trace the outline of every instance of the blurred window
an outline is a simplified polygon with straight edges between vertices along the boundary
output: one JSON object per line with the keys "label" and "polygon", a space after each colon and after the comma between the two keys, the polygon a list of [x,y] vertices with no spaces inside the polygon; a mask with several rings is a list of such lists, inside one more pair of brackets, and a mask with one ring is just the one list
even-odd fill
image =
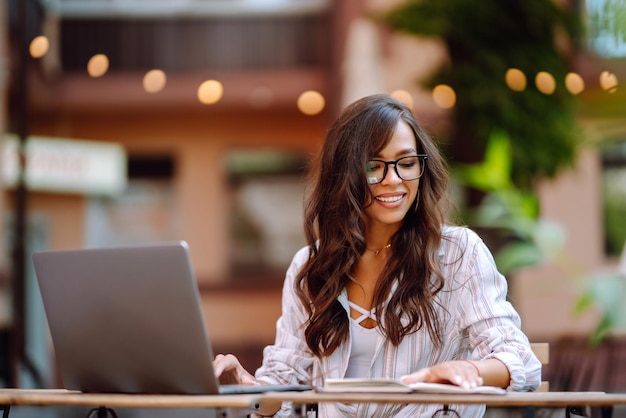
{"label": "blurred window", "polygon": [[621,254],[626,240],[626,191],[626,136],[604,141],[602,148],[603,176],[602,183],[603,199],[605,247],[607,255],[612,256],[617,256]]}
{"label": "blurred window", "polygon": [[621,58],[626,57],[626,2],[623,0],[586,0],[586,9],[588,32],[590,46],[593,51],[605,58]]}
{"label": "blurred window", "polygon": [[112,198],[98,197],[90,198],[88,202],[86,228],[86,242],[88,246],[103,246],[180,239],[181,227],[176,206],[177,202],[173,182],[175,171],[175,161],[170,155],[128,155],[128,186],[124,193]]}
{"label": "blurred window", "polygon": [[257,276],[274,276],[282,278],[295,252],[305,244],[303,229],[303,203],[307,162],[306,156],[276,151],[263,151],[237,150],[230,153],[227,159],[230,184],[233,191],[232,209],[230,213],[232,275],[236,281]]}

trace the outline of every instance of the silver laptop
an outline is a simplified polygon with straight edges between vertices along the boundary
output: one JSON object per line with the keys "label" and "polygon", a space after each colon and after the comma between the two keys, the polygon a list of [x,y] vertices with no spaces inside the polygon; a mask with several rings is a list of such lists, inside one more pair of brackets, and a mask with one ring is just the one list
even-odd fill
{"label": "silver laptop", "polygon": [[102,393],[212,394],[223,393],[256,393],[272,390],[307,390],[309,386],[287,385],[220,385],[212,367],[213,353],[204,320],[197,285],[193,271],[187,243],[179,242],[102,248],[35,252],[32,257],[61,377],[66,389]]}

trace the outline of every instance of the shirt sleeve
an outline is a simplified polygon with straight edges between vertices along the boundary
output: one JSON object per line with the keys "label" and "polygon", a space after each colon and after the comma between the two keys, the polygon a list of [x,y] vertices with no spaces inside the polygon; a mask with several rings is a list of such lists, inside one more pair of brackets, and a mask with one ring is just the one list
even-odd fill
{"label": "shirt sleeve", "polygon": [[541,363],[532,351],[527,336],[521,331],[521,320],[518,313],[507,299],[508,286],[505,277],[499,273],[492,255],[481,239],[472,231],[467,230],[467,245],[465,249],[465,268],[461,269],[465,276],[461,301],[458,305],[461,328],[468,339],[471,358],[475,360],[493,358],[499,359],[507,366],[510,375],[509,391],[532,391],[538,388],[541,382]]}
{"label": "shirt sleeve", "polygon": [[275,384],[311,384],[311,377],[315,358],[305,342],[304,333],[304,325],[308,317],[294,290],[295,277],[308,257],[308,248],[305,247],[296,253],[286,273],[282,294],[282,313],[276,324],[276,334],[275,343],[264,348],[263,355],[263,364],[255,373],[256,377]]}

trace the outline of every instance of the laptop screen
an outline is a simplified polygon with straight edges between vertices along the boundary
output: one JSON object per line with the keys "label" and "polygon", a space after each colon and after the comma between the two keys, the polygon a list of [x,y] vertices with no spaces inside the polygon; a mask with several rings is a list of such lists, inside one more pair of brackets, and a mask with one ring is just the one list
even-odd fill
{"label": "laptop screen", "polygon": [[213,355],[206,328],[187,244],[180,242],[103,248],[36,252],[32,256],[57,361],[65,388],[87,392],[210,394],[219,392],[212,365]]}

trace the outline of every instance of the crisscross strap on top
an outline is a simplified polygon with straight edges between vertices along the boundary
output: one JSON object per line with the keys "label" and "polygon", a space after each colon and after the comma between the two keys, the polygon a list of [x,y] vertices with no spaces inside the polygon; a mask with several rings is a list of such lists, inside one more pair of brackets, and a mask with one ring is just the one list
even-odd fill
{"label": "crisscross strap on top", "polygon": [[361,314],[362,315],[357,318],[352,320],[359,324],[365,320],[369,318],[376,322],[378,322],[376,314],[376,308],[370,309],[372,310],[367,310],[356,304],[350,301],[348,301],[350,307]]}

